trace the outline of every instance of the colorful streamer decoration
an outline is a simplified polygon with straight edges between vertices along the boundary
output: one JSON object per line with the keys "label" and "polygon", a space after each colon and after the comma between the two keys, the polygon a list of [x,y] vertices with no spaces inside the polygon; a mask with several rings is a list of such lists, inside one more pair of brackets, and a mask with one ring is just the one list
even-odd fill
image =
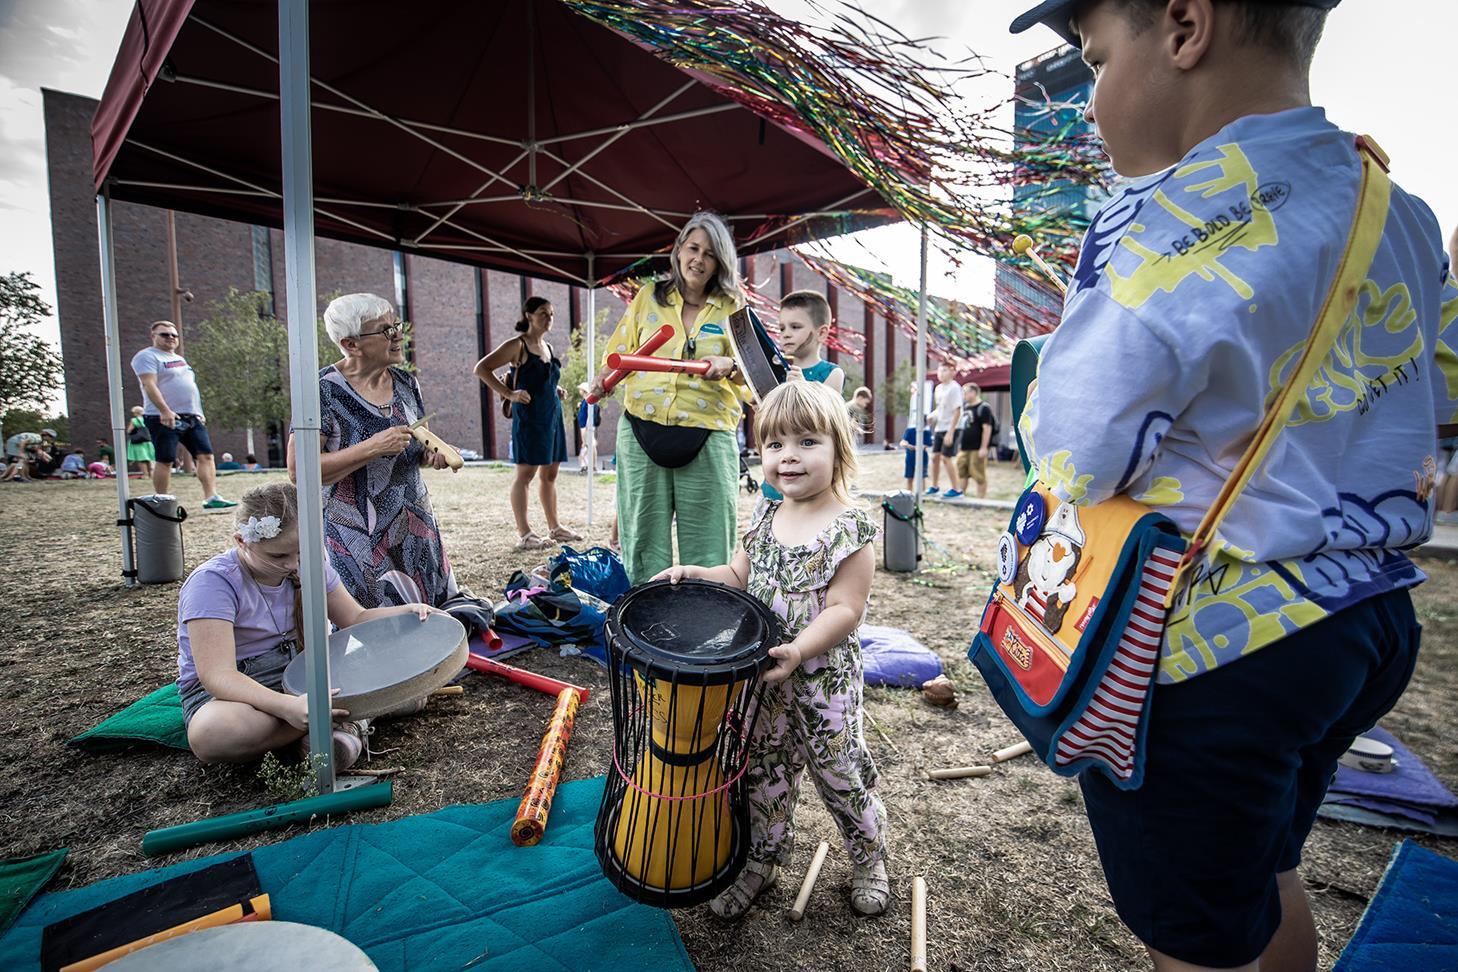
{"label": "colorful streamer decoration", "polygon": [[[823,27],[789,20],[753,0],[563,0],[578,13],[629,38],[681,68],[692,70],[726,96],[782,126],[818,139],[904,219],[930,228],[946,248],[1020,265],[1007,246],[1021,232],[1035,238],[1045,259],[1068,266],[1087,221],[1058,203],[1070,188],[1106,186],[1109,171],[1097,139],[1077,127],[1078,105],[1022,103],[1024,124],[1014,132],[995,121],[1006,100],[978,108],[959,91],[970,80],[998,74],[972,55],[956,64],[851,4],[838,4]],[[885,211],[872,209],[841,212],[839,229],[817,221],[808,233],[786,232],[789,224],[818,218],[799,216],[774,217],[750,234],[751,241],[771,232],[785,235],[788,242],[853,230],[857,217]]]}

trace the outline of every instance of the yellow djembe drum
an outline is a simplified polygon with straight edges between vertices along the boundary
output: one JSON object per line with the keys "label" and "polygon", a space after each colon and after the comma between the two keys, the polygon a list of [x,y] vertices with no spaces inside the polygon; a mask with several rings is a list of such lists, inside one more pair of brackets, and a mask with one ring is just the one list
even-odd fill
{"label": "yellow djembe drum", "polygon": [[676,586],[660,580],[632,588],[613,605],[607,621],[610,680],[614,726],[613,758],[595,828],[595,849],[605,874],[625,895],[659,907],[684,907],[704,902],[732,883],[748,857],[748,815],[745,794],[748,745],[753,728],[760,674],[771,664],[767,651],[781,640],[779,623],[763,603],[740,590],[707,581],[686,580]]}

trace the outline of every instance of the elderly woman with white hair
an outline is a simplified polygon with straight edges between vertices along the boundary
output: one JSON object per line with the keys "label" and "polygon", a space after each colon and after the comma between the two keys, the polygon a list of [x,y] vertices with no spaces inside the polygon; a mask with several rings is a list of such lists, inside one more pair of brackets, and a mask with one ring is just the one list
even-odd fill
{"label": "elderly woman with white hair", "polygon": [[[372,294],[352,294],[335,298],[324,311],[326,329],[344,357],[320,371],[321,447],[325,540],[332,564],[350,593],[364,608],[420,602],[438,607],[458,590],[419,467],[445,468],[445,460],[437,453],[428,453],[410,433],[410,425],[427,415],[418,381],[403,368],[405,327],[388,301]],[[296,468],[293,438],[289,438],[288,465],[292,476]]]}
{"label": "elderly woman with white hair", "polygon": [[[747,393],[736,377],[726,321],[744,302],[732,235],[717,215],[701,211],[688,219],[670,252],[668,279],[642,287],[607,343],[610,351],[631,352],[667,323],[675,334],[655,355],[710,361],[706,374],[635,372],[618,384],[624,411],[617,432],[617,507],[623,559],[630,579],[636,584],[673,565],[673,528],[676,520],[679,563],[711,567],[727,564],[734,550],[739,459],[736,432]],[[594,379],[591,390],[601,397],[606,370]]]}

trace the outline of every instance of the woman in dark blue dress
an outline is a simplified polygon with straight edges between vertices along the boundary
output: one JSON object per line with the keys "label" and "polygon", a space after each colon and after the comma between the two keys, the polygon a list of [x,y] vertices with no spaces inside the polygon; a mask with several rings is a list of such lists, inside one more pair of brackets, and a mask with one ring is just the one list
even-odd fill
{"label": "woman in dark blue dress", "polygon": [[[531,297],[525,303],[522,319],[515,325],[519,334],[500,345],[476,365],[475,375],[497,394],[511,403],[512,425],[512,452],[517,471],[509,495],[519,538],[518,549],[533,549],[553,546],[555,542],[580,540],[582,536],[562,526],[558,520],[556,486],[559,464],[568,458],[561,402],[564,395],[559,386],[561,363],[545,340],[553,319],[553,306],[543,297]],[[550,538],[540,537],[531,529],[527,514],[528,488],[534,477],[539,483],[539,495]],[[509,364],[515,368],[514,388],[506,385],[496,372]]]}

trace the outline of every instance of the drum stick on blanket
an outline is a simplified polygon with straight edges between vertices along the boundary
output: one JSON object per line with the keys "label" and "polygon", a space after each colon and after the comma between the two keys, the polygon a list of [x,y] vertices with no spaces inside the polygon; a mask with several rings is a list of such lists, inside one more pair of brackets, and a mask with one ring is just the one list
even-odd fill
{"label": "drum stick on blanket", "polygon": [[557,703],[540,746],[538,756],[511,829],[511,840],[517,846],[533,846],[541,840],[545,830],[551,805],[564,763],[578,704],[578,693],[568,686],[558,694]]}

